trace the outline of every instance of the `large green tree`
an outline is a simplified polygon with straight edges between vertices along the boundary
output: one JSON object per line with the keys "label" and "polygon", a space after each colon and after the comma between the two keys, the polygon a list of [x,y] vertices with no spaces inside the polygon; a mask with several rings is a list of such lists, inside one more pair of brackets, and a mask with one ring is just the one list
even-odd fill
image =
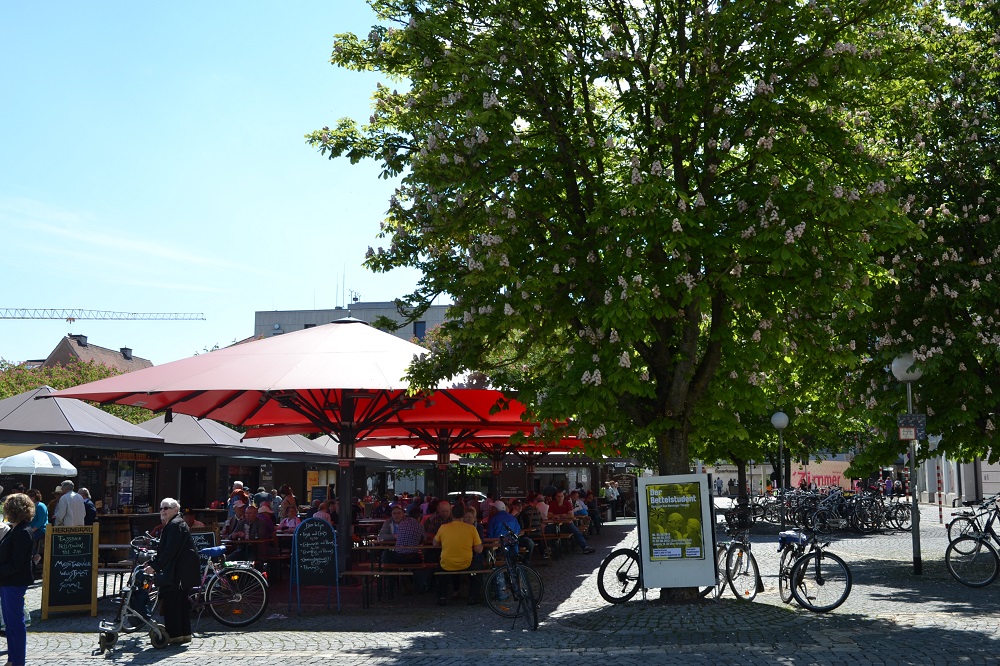
{"label": "large green tree", "polygon": [[[117,370],[91,361],[83,362],[73,360],[67,364],[50,367],[30,367],[23,364],[13,363],[0,358],[0,400],[45,386],[59,390],[121,374]],[[118,417],[137,424],[150,419],[150,412],[140,408],[117,405],[106,405],[101,408]]]}
{"label": "large green tree", "polygon": [[383,226],[386,246],[371,250],[367,264],[378,270],[415,265],[425,276],[407,300],[417,310],[444,294],[455,299],[443,344],[413,370],[415,382],[427,384],[463,369],[480,369],[528,403],[540,418],[573,416],[581,432],[599,441],[654,442],[660,473],[687,472],[690,438],[697,423],[736,421],[741,399],[771,410],[775,404],[756,390],[790,359],[818,357],[820,367],[852,366],[859,344],[839,338],[839,323],[865,312],[873,289],[890,271],[874,262],[881,253],[920,232],[897,207],[895,148],[868,127],[875,109],[903,98],[905,66],[917,53],[908,3],[894,1],[840,2],[553,0],[370,0],[382,21],[365,37],[338,34],[332,61],[342,67],[383,72],[368,124],[345,119],[307,138],[326,156],[381,161],[385,176],[401,178]]}
{"label": "large green tree", "polygon": [[887,106],[878,125],[886,138],[911,157],[912,175],[899,186],[904,210],[925,233],[877,259],[892,275],[875,294],[876,308],[857,335],[866,337],[872,359],[850,378],[840,400],[850,408],[870,414],[883,435],[864,451],[861,459],[870,465],[893,459],[903,447],[897,440],[895,415],[906,411],[906,391],[887,370],[894,356],[912,352],[924,376],[914,387],[915,410],[927,415],[928,433],[942,435],[941,449],[959,460],[979,456],[1000,460],[997,433],[1000,404],[1000,245],[1000,54],[1000,16],[995,3],[949,2],[924,7],[918,19],[925,60],[922,78],[907,90],[907,97]]}

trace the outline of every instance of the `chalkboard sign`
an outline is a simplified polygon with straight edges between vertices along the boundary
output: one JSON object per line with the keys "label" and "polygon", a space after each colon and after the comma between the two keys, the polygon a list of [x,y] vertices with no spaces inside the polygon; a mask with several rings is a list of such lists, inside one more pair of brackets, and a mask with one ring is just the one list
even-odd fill
{"label": "chalkboard sign", "polygon": [[296,528],[293,540],[293,576],[298,586],[328,586],[336,582],[337,572],[335,533],[332,526],[324,520],[312,518],[304,521]]}
{"label": "chalkboard sign", "polygon": [[97,615],[97,564],[98,560],[99,526],[95,525],[83,527],[48,527],[45,539],[45,565],[43,574],[42,619],[47,619],[50,612],[89,610],[92,617]]}
{"label": "chalkboard sign", "polygon": [[[206,531],[202,528],[199,528],[199,531],[191,531],[191,535],[196,551],[200,551],[205,548],[216,547],[219,543],[218,534],[216,530]],[[207,558],[200,556],[203,567],[206,562]]]}
{"label": "chalkboard sign", "polygon": [[313,486],[310,490],[310,503],[316,500],[322,502],[330,499],[329,486]]}

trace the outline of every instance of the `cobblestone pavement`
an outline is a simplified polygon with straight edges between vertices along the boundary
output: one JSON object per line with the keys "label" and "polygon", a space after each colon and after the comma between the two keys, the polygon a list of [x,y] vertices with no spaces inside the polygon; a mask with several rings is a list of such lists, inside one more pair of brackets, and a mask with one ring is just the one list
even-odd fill
{"label": "cobblestone pavement", "polygon": [[462,598],[441,609],[432,595],[398,595],[369,609],[361,609],[357,589],[344,589],[342,612],[325,610],[325,593],[309,590],[302,616],[289,610],[287,582],[275,585],[266,619],[244,631],[228,629],[205,618],[190,646],[153,650],[145,633],[125,635],[112,653],[97,655],[97,621],[112,614],[111,601],[102,601],[98,618],[67,614],[40,621],[40,589],[29,589],[28,601],[34,620],[28,634],[29,665],[60,666],[89,663],[235,666],[249,663],[285,665],[338,664],[422,665],[543,663],[549,666],[614,661],[615,666],[646,664],[980,664],[1000,662],[1000,602],[993,587],[977,590],[963,587],[950,578],[942,561],[947,539],[933,508],[924,506],[921,536],[925,574],[912,576],[911,539],[909,532],[836,537],[830,548],[849,563],[855,580],[850,599],[834,613],[817,615],[780,602],[777,591],[776,529],[755,528],[754,547],[766,588],[752,604],[735,600],[728,591],[721,600],[674,606],[640,596],[618,607],[605,603],[597,591],[596,572],[602,558],[616,546],[635,542],[634,520],[608,524],[591,542],[599,549],[595,555],[569,554],[540,569],[546,585],[541,610],[544,623],[536,633],[494,616],[486,606],[467,606]]}

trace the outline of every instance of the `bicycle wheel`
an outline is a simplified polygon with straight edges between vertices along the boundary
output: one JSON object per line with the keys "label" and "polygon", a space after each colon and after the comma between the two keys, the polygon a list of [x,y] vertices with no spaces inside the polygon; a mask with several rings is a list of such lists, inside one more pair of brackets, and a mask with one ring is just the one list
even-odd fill
{"label": "bicycle wheel", "polygon": [[260,573],[253,569],[240,567],[228,567],[223,569],[209,582],[205,592],[205,603],[212,614],[222,625],[240,627],[250,625],[262,616],[268,605],[268,589],[266,581]]}
{"label": "bicycle wheel", "polygon": [[747,544],[737,542],[731,545],[728,552],[726,563],[727,578],[731,589],[737,598],[746,601],[751,601],[755,598],[758,588],[759,572],[757,564]]}
{"label": "bicycle wheel", "polygon": [[820,551],[813,551],[797,559],[791,570],[790,578],[794,583],[792,593],[796,601],[803,607],[814,612],[826,612],[836,609],[848,598],[852,585],[852,576],[850,570],[840,557],[832,553]]}
{"label": "bicycle wheel", "polygon": [[1000,559],[996,550],[986,539],[969,536],[961,537],[949,544],[945,554],[945,559],[947,567],[952,576],[959,582],[970,587],[983,587],[990,584],[996,579],[1000,565]]}
{"label": "bicycle wheel", "polygon": [[728,581],[726,564],[727,560],[728,549],[726,545],[720,544],[716,550],[716,584],[714,588],[714,598],[717,599],[721,597],[726,587]]}
{"label": "bicycle wheel", "polygon": [[838,518],[834,512],[828,509],[820,509],[814,513],[811,519],[811,523],[816,531],[823,534],[827,534],[834,531],[834,525],[838,524]]}
{"label": "bicycle wheel", "polygon": [[796,554],[794,550],[786,547],[782,551],[779,566],[779,594],[783,603],[789,604],[793,598],[791,580],[791,570]]}
{"label": "bicycle wheel", "polygon": [[715,600],[720,597],[726,585],[727,581],[725,574],[725,567],[727,548],[725,544],[719,544],[716,549],[716,585],[704,588],[699,591],[699,597],[707,597],[710,593]]}
{"label": "bicycle wheel", "polygon": [[912,511],[910,506],[901,503],[897,503],[892,510],[892,520],[896,527],[901,530],[910,530],[912,526]]}
{"label": "bicycle wheel", "polygon": [[638,556],[635,550],[625,548],[614,551],[601,563],[598,574],[598,586],[601,596],[610,603],[624,603],[633,597],[639,589],[639,563]]}
{"label": "bicycle wheel", "polygon": [[975,520],[969,516],[958,516],[947,525],[947,530],[949,541],[953,542],[962,537],[967,536],[977,538],[981,536],[981,531],[979,526]]}
{"label": "bicycle wheel", "polygon": [[[504,566],[493,571],[487,579],[485,590],[485,596],[488,607],[499,616],[514,619],[517,615],[518,600],[510,580],[510,574]],[[541,576],[531,567],[524,565],[520,565],[536,602],[540,603],[544,593],[544,586]]]}
{"label": "bicycle wheel", "polygon": [[519,565],[516,569],[519,585],[523,614],[527,617],[530,630],[537,630],[539,625],[538,612],[538,601],[535,596],[531,585],[529,581],[529,575],[526,567]]}

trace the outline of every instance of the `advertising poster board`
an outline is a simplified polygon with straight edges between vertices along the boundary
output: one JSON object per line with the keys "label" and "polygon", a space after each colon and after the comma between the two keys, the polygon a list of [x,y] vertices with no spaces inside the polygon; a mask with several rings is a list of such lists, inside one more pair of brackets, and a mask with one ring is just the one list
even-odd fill
{"label": "advertising poster board", "polygon": [[704,473],[673,476],[643,477],[639,479],[637,498],[639,536],[644,588],[708,587],[715,584],[714,539],[710,477]]}

